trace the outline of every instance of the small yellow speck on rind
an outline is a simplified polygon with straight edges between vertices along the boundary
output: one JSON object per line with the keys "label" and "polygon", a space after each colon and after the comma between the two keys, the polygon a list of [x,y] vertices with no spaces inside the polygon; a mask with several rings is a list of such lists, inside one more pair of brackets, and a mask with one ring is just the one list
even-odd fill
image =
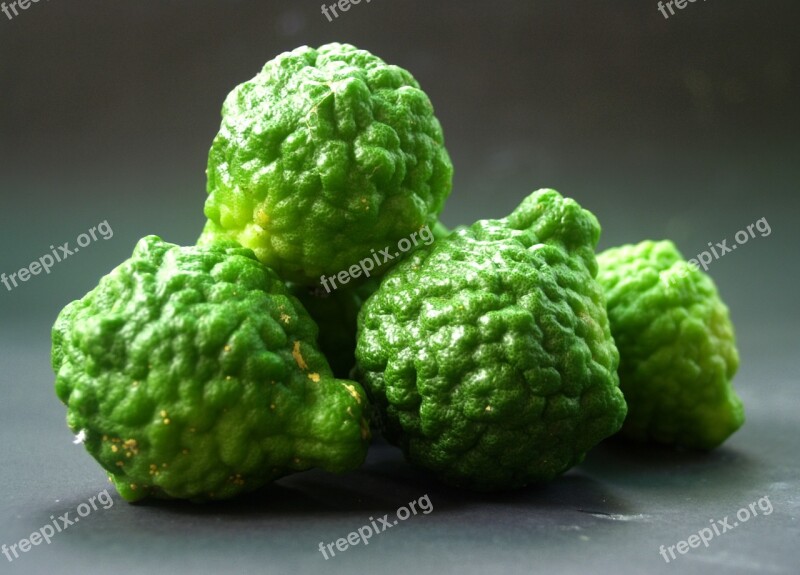
{"label": "small yellow speck on rind", "polygon": [[361,404],[361,399],[360,395],[356,389],[354,385],[342,383],[342,384],[345,388],[350,394],[352,396],[356,399],[357,403]]}
{"label": "small yellow speck on rind", "polygon": [[318,373],[310,373],[309,375],[308,373],[308,378],[312,381],[316,383],[320,381],[320,377]]}
{"label": "small yellow speck on rind", "polygon": [[300,369],[305,370],[309,368],[302,356],[300,348],[301,344],[300,341],[295,341],[293,346],[292,355]]}
{"label": "small yellow speck on rind", "polygon": [[257,209],[255,216],[255,222],[259,227],[264,228],[268,225],[270,220],[269,215],[264,209]]}
{"label": "small yellow speck on rind", "polygon": [[123,446],[126,450],[126,456],[131,457],[134,455],[138,455],[139,452],[138,447],[138,443],[136,439],[131,439],[124,440]]}

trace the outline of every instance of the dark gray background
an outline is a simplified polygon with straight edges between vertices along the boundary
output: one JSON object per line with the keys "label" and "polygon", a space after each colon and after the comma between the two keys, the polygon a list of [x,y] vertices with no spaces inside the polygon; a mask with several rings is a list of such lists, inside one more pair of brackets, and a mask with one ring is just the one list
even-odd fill
{"label": "dark gray background", "polygon": [[[317,2],[214,1],[116,2],[54,0],[35,4],[10,22],[0,13],[0,272],[10,273],[106,219],[115,236],[98,242],[10,292],[0,285],[0,540],[9,546],[108,486],[100,468],[71,440],[49,371],[49,328],[59,309],[95,285],[100,276],[129,255],[137,238],[153,232],[175,243],[192,243],[202,227],[206,156],[226,93],[279,52],[303,45],[347,40],[411,71],[432,98],[456,169],[454,191],[442,217],[449,226],[507,214],[530,190],[553,186],[594,212],[604,227],[600,248],[648,238],[672,237],[688,258],[765,216],[773,230],[711,264],[709,271],[733,312],[743,364],[735,384],[747,407],[748,423],[710,456],[607,444],[590,453],[587,462],[546,488],[482,497],[450,490],[407,467],[392,447],[376,445],[362,470],[339,478],[315,471],[285,479],[257,499],[218,505],[129,505],[119,500],[10,564],[0,554],[0,571],[33,574],[52,569],[67,573],[282,572],[632,572],[798,572],[798,475],[797,286],[800,64],[797,3],[695,2],[666,21],[651,1],[605,2],[363,2],[329,24]],[[319,541],[330,542],[427,493],[434,509],[326,562],[317,550]],[[657,552],[766,495],[775,512],[753,519],[667,565]]]}

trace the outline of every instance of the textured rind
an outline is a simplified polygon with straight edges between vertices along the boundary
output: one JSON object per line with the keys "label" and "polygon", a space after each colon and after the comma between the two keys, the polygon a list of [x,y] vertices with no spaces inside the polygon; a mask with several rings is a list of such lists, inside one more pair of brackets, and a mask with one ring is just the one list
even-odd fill
{"label": "textured rind", "polygon": [[357,467],[364,459],[369,433],[364,416],[366,399],[358,383],[334,378],[326,361],[316,347],[317,327],[273,271],[260,264],[251,251],[226,241],[207,247],[179,247],[149,235],[138,242],[132,257],[103,278],[93,291],[64,307],[53,328],[52,358],[57,396],[68,406],[67,423],[75,433],[83,431],[85,447],[107,472],[121,495],[130,502],[144,498],[223,499],[257,488],[285,474],[317,467],[339,472]]}
{"label": "textured rind", "polygon": [[739,366],[734,330],[727,308],[720,298],[712,278],[687,263],[671,241],[644,241],[635,245],[627,245],[607,250],[598,255],[600,269],[598,278],[606,294],[612,332],[620,352],[620,383],[630,409],[620,435],[639,441],[651,441],[709,450],[719,445],[744,423],[743,405],[730,384]]}
{"label": "textured rind", "polygon": [[355,363],[355,353],[357,326],[357,317],[364,300],[378,288],[378,281],[373,279],[356,288],[341,288],[328,292],[320,286],[314,288],[295,284],[287,284],[292,294],[298,298],[319,328],[318,344],[320,350],[326,357],[336,377],[348,378]]}
{"label": "textured rind", "polygon": [[379,414],[385,437],[402,448],[410,461],[431,470],[448,483],[479,490],[509,489],[552,479],[580,461],[591,447],[620,428],[627,409],[616,378],[618,355],[609,331],[602,292],[593,277],[596,268],[593,250],[600,231],[595,217],[553,190],[540,190],[532,195],[506,220],[482,220],[416,251],[386,274],[378,291],[366,301],[359,316],[357,371]]}
{"label": "textured rind", "polygon": [[[348,378],[355,363],[355,354],[357,330],[357,318],[364,301],[377,290],[380,284],[380,279],[372,276],[366,282],[354,287],[324,288],[320,286],[312,287],[287,283],[291,293],[299,299],[319,328],[318,342],[320,351],[326,356],[335,376]],[[440,221],[431,228],[431,233],[436,241],[451,233]],[[387,269],[401,260],[402,256],[398,259],[383,264]]]}
{"label": "textured rind", "polygon": [[333,43],[315,49],[304,47],[282,54],[266,64],[258,75],[234,89],[223,105],[221,127],[209,153],[206,213],[208,221],[200,242],[227,236],[254,250],[258,258],[288,281],[309,285],[317,284],[322,274],[330,275],[345,269],[379,249],[394,243],[425,225],[433,225],[452,187],[452,165],[444,145],[442,129],[430,101],[409,72],[350,45]]}

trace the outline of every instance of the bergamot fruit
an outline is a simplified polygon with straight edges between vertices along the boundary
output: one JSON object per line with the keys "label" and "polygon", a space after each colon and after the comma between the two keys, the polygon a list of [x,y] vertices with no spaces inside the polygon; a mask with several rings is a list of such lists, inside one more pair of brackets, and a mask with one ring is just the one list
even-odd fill
{"label": "bergamot fruit", "polygon": [[[327,358],[335,376],[348,378],[355,363],[355,354],[357,327],[357,316],[365,300],[377,290],[380,282],[379,278],[372,276],[366,282],[354,287],[344,286],[311,287],[288,283],[291,293],[299,299],[319,327],[319,348]],[[445,237],[451,232],[440,221],[430,231],[431,242]],[[398,262],[393,261],[382,264],[388,268]],[[426,236],[423,243],[430,243]]]}
{"label": "bergamot fruit", "polygon": [[150,235],[139,242],[131,258],[107,275],[85,297],[64,307],[53,328],[52,364],[56,375],[56,394],[68,406],[67,423],[83,439],[86,449],[106,470],[120,494],[129,501],[145,498],[222,499],[255,489],[286,474],[317,467],[338,473],[361,465],[370,435],[364,414],[366,398],[358,383],[334,378],[328,364],[316,346],[317,327],[275,273],[258,262],[251,250],[224,241],[207,247],[177,247]]}
{"label": "bergamot fruit", "polygon": [[601,230],[595,216],[551,189],[532,193],[507,219],[478,221],[408,255],[385,275],[378,290],[364,303],[358,319],[357,372],[374,402],[385,438],[402,448],[408,460],[431,471],[450,484],[481,490],[505,489],[550,480],[581,461],[591,447],[619,430],[627,410],[617,379],[618,354],[609,330],[602,291],[594,278],[597,270],[594,250]]}
{"label": "bergamot fruit", "polygon": [[200,243],[226,236],[253,250],[259,259],[288,281],[308,285],[318,285],[321,276],[345,270],[378,249],[389,246],[426,225],[433,226],[452,187],[452,166],[444,145],[443,134],[430,101],[410,73],[352,45],[334,43],[315,49],[304,47],[282,54],[267,63],[258,75],[234,89],[223,105],[221,126],[209,153],[205,228]]}
{"label": "bergamot fruit", "polygon": [[319,328],[318,346],[320,350],[327,358],[335,376],[345,378],[349,377],[350,372],[355,364],[355,352],[357,325],[357,317],[364,300],[377,289],[378,283],[374,278],[355,288],[342,288],[328,292],[319,286],[315,288],[293,284],[288,284],[292,294],[299,299]]}
{"label": "bergamot fruit", "polygon": [[598,279],[605,291],[612,333],[620,352],[619,378],[629,409],[621,434],[638,441],[650,441],[700,449],[710,449],[719,445],[744,423],[743,404],[730,385],[739,365],[733,325],[712,279],[696,267],[687,263],[671,241],[644,241],[638,244],[611,248],[598,255],[599,271]]}

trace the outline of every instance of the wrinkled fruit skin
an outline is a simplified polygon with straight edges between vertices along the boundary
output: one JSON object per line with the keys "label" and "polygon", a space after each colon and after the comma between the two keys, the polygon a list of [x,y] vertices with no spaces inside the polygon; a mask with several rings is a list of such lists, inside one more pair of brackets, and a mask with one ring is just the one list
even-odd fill
{"label": "wrinkled fruit skin", "polygon": [[56,394],[68,406],[67,421],[70,429],[85,436],[85,448],[105,469],[121,495],[130,502],[144,498],[222,499],[255,489],[286,474],[315,467],[338,472],[358,467],[365,457],[369,433],[364,415],[366,399],[358,383],[334,378],[324,357],[315,346],[317,327],[275,273],[258,262],[251,251],[225,241],[208,247],[177,247],[151,235],[139,241],[132,257],[107,275],[87,296],[64,307],[53,328],[52,364],[56,375]]}
{"label": "wrinkled fruit skin", "polygon": [[620,352],[619,382],[630,408],[621,435],[639,441],[650,441],[700,449],[712,449],[720,444],[744,423],[743,404],[730,385],[739,365],[734,332],[727,308],[721,300],[712,279],[700,270],[689,266],[671,241],[645,242],[613,248],[598,254],[599,280],[606,294],[612,333]]}
{"label": "wrinkled fruit skin", "polygon": [[357,288],[341,288],[328,292],[319,286],[315,288],[293,284],[288,284],[291,294],[298,298],[319,328],[318,346],[320,350],[326,357],[336,377],[347,378],[355,363],[355,353],[357,326],[357,317],[364,300],[379,287],[377,280],[372,279]]}
{"label": "wrinkled fruit skin", "polygon": [[389,64],[370,53],[345,44],[329,44],[316,49],[304,47],[282,54],[266,64],[258,75],[234,89],[223,105],[221,127],[209,153],[206,213],[208,222],[199,242],[226,236],[253,250],[261,261],[274,269],[285,280],[307,285],[317,285],[321,276],[339,272],[426,225],[434,225],[452,186],[452,165],[444,145],[442,130],[429,99],[408,71]]}
{"label": "wrinkled fruit skin", "polygon": [[[355,363],[355,354],[357,330],[357,318],[364,301],[378,289],[381,281],[373,276],[356,287],[345,286],[327,290],[321,286],[313,287],[287,283],[291,293],[299,299],[319,328],[318,344],[320,349],[327,358],[336,377],[348,378]],[[450,232],[440,221],[430,230],[436,240],[446,237]],[[388,268],[396,262],[384,263]]]}
{"label": "wrinkled fruit skin", "polygon": [[526,199],[507,219],[479,221],[411,254],[385,276],[378,291],[366,301],[359,316],[357,370],[379,414],[386,439],[401,447],[410,461],[432,471],[447,483],[478,490],[509,489],[552,479],[580,461],[591,447],[620,428],[627,409],[617,381],[618,352],[610,335],[602,292],[594,277],[597,271],[594,250],[601,228],[592,214],[552,190],[539,190]]}

